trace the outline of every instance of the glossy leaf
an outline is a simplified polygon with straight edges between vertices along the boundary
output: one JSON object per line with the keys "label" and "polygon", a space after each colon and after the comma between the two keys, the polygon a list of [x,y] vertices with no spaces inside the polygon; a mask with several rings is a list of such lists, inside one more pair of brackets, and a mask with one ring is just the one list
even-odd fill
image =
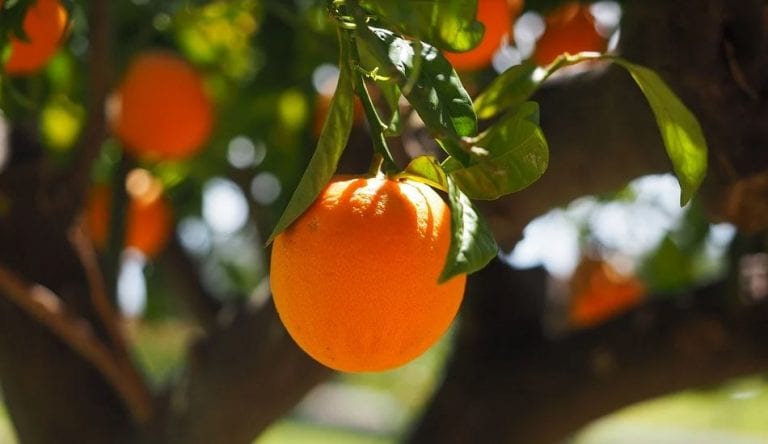
{"label": "glossy leaf", "polygon": [[360,4],[366,9],[374,14],[391,29],[396,30],[399,34],[410,36],[416,39],[428,42],[438,48],[454,51],[466,51],[476,46],[482,38],[484,31],[484,26],[475,20],[477,9],[477,0],[371,0],[361,0]]}
{"label": "glossy leaf", "polygon": [[351,70],[342,51],[342,59],[340,74],[335,92],[314,153],[299,183],[286,208],[278,220],[274,230],[267,241],[268,245],[278,234],[284,230],[310,206],[333,176],[342,153],[346,146],[353,122],[354,94]]}
{"label": "glossy leaf", "polygon": [[439,282],[444,282],[454,276],[465,273],[472,273],[482,268],[495,257],[498,251],[498,247],[490,230],[483,218],[477,211],[469,199],[452,179],[447,179],[449,201],[451,212],[451,218],[452,238],[446,263],[440,277]]}
{"label": "glossy leaf", "polygon": [[515,113],[498,122],[473,141],[473,150],[484,152],[479,161],[465,168],[453,158],[448,158],[443,164],[444,168],[465,194],[474,199],[484,199],[491,200],[522,189],[533,183],[546,171],[549,157],[548,146],[543,133],[537,124],[538,118],[538,105],[532,102],[527,102]]}
{"label": "glossy leaf", "polygon": [[434,188],[437,188],[443,191],[448,191],[448,180],[445,172],[437,159],[431,156],[419,156],[412,160],[403,172],[397,175],[398,178],[406,178],[428,184]]}
{"label": "glossy leaf", "polygon": [[663,141],[681,186],[681,205],[687,203],[699,187],[705,176],[707,167],[707,144],[698,120],[653,70],[616,58],[615,62],[627,69],[640,88],[650,104],[660,130]]}
{"label": "glossy leaf", "polygon": [[[465,165],[469,157],[462,151],[460,141],[462,137],[474,136],[477,130],[477,119],[469,96],[451,65],[436,48],[425,43],[417,44],[401,38],[389,31],[377,28],[361,31],[361,45],[366,53],[370,54],[381,74],[395,78],[405,96],[448,153],[457,158]],[[418,56],[413,46],[421,47]]]}
{"label": "glossy leaf", "polygon": [[482,94],[475,101],[475,109],[479,118],[487,119],[499,114],[505,110],[521,104],[530,98],[544,79],[543,70],[529,61],[510,68],[494,79]]}

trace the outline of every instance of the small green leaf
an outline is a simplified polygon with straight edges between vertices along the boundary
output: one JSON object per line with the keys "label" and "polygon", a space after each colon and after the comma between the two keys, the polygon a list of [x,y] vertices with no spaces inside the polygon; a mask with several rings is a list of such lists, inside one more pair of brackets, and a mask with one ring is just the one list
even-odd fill
{"label": "small green leaf", "polygon": [[361,0],[360,4],[366,9],[376,15],[381,21],[386,23],[388,28],[396,30],[400,35],[407,35],[430,43],[442,49],[454,51],[465,51],[477,46],[482,38],[484,31],[484,26],[475,20],[477,9],[477,0],[421,0],[417,1],[409,0]]}
{"label": "small green leaf", "polygon": [[491,200],[507,194],[521,190],[536,181],[546,170],[549,158],[548,146],[541,128],[537,125],[538,117],[538,105],[533,102],[526,102],[514,113],[499,121],[473,141],[473,150],[483,154],[478,154],[479,160],[474,164],[464,167],[454,159],[450,157],[443,163],[443,167],[456,182],[463,192],[473,199],[484,199]]}
{"label": "small green leaf", "polygon": [[[364,27],[359,29],[360,41],[364,53],[369,54],[375,64],[371,69],[378,68],[381,74],[395,78],[402,92],[447,152],[458,159],[465,165],[468,160],[468,154],[461,149],[461,138],[475,135],[477,130],[477,119],[469,96],[455,71],[450,64],[436,48],[425,43],[414,43],[399,37],[387,30]],[[414,46],[422,48],[417,55]]]}
{"label": "small green leaf", "polygon": [[354,94],[351,70],[347,61],[344,48],[346,47],[345,39],[342,39],[342,47],[341,68],[337,86],[313,156],[286,208],[277,222],[274,230],[267,241],[268,246],[278,234],[284,230],[308,208],[331,179],[336,170],[337,165],[343,151],[346,146],[353,122]]}
{"label": "small green leaf", "polygon": [[451,210],[452,238],[446,263],[439,279],[440,284],[457,275],[465,273],[472,273],[484,267],[495,257],[498,251],[498,247],[485,221],[475,208],[469,199],[452,179],[447,179],[449,202]]}
{"label": "small green leaf", "polygon": [[424,183],[444,191],[448,191],[448,180],[445,172],[437,159],[431,156],[419,156],[412,160],[408,165],[404,171],[396,176],[398,178],[406,178]]}
{"label": "small green leaf", "polygon": [[651,69],[634,64],[619,58],[615,58],[614,62],[627,69],[642,91],[651,107],[660,130],[663,141],[681,186],[681,205],[686,204],[701,185],[707,171],[707,145],[700,125],[696,118],[691,112],[670,89],[662,79]]}
{"label": "small green leaf", "polygon": [[544,79],[543,70],[530,62],[525,62],[510,68],[493,80],[487,88],[475,101],[475,109],[480,119],[488,119],[504,111],[505,109],[520,105],[531,97]]}

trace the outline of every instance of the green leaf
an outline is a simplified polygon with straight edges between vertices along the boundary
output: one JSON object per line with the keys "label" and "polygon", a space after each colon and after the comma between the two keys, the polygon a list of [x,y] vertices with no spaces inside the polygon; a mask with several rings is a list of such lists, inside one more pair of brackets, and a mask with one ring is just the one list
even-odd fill
{"label": "green leaf", "polygon": [[560,69],[587,61],[611,60],[615,57],[589,51],[573,54],[563,53],[546,67],[538,67],[529,61],[513,66],[494,79],[484,92],[476,99],[475,108],[480,118],[487,119],[499,114],[509,108],[513,108],[520,105],[530,98],[546,80]]}
{"label": "green leaf", "polygon": [[533,102],[527,102],[514,113],[499,121],[473,141],[473,151],[481,151],[485,152],[475,164],[463,168],[455,159],[449,157],[442,165],[450,176],[470,198],[491,200],[507,194],[521,190],[537,180],[546,170],[549,158],[548,146],[542,130],[538,125],[538,105]]}
{"label": "green leaf", "polygon": [[475,100],[475,109],[480,119],[488,119],[500,113],[506,109],[520,105],[530,98],[544,80],[543,70],[530,62],[525,62],[510,68],[494,79],[482,94]]}
{"label": "green leaf", "polygon": [[[447,152],[458,159],[465,165],[468,161],[468,155],[461,147],[461,138],[475,135],[477,131],[477,120],[470,97],[457,74],[450,64],[436,48],[427,44],[405,40],[386,30],[362,26],[359,33],[362,52],[369,54],[375,65],[371,69],[378,69],[380,74],[395,78],[402,92]],[[420,51],[416,52],[413,46],[420,47]]]}
{"label": "green leaf", "polygon": [[403,172],[397,175],[396,178],[406,178],[424,183],[444,191],[448,192],[448,180],[445,172],[437,159],[431,156],[419,156],[412,160]]}
{"label": "green leaf", "polygon": [[442,49],[454,51],[465,51],[475,47],[481,41],[484,31],[484,26],[475,20],[477,9],[477,0],[361,0],[360,4],[365,8],[400,34],[410,36],[416,39],[425,41]]}
{"label": "green leaf", "polygon": [[452,236],[446,263],[439,279],[441,283],[446,281],[452,277],[461,274],[474,272],[482,268],[495,257],[498,251],[498,247],[485,221],[475,208],[469,199],[452,179],[447,179],[449,201],[451,212]]}
{"label": "green leaf", "polygon": [[614,62],[627,69],[640,88],[650,104],[660,130],[662,138],[681,187],[681,205],[686,204],[700,186],[705,176],[707,168],[707,145],[700,125],[696,118],[691,112],[670,89],[662,79],[651,69],[633,64],[620,58],[615,58]]}
{"label": "green leaf", "polygon": [[376,82],[380,90],[383,97],[389,108],[390,113],[388,117],[384,119],[387,125],[387,129],[388,135],[398,135],[402,130],[402,122],[400,117],[399,102],[401,95],[400,89],[396,83],[389,81]]}
{"label": "green leaf", "polygon": [[351,70],[345,55],[346,39],[342,39],[342,47],[341,68],[337,86],[313,156],[286,208],[277,222],[274,230],[267,241],[268,246],[278,234],[284,230],[305,211],[314,201],[335,173],[338,161],[347,143],[353,122],[354,94]]}

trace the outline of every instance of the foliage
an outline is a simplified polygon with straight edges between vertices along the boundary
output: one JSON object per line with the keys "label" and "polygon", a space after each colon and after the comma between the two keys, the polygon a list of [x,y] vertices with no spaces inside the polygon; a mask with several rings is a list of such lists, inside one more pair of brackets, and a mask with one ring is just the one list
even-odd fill
{"label": "foliage", "polygon": [[[564,53],[547,66],[538,67],[528,59],[495,72],[487,66],[474,72],[457,72],[443,53],[470,51],[481,42],[485,27],[477,18],[478,0],[316,0],[287,2],[279,0],[109,2],[109,36],[100,69],[93,69],[93,2],[64,1],[72,21],[60,50],[41,71],[23,77],[9,76],[0,69],[0,117],[34,134],[42,143],[47,166],[63,177],[79,165],[91,142],[96,148],[84,171],[95,182],[112,182],[113,223],[106,250],[99,252],[109,291],[115,292],[121,252],[128,244],[121,219],[131,208],[122,186],[130,172],[144,169],[159,180],[172,206],[180,245],[174,245],[200,266],[203,293],[212,289],[214,304],[246,298],[267,280],[269,257],[263,249],[301,217],[334,176],[354,165],[354,174],[420,182],[440,191],[451,210],[450,246],[442,264],[439,283],[483,269],[500,251],[483,211],[485,203],[525,190],[546,174],[553,157],[540,122],[536,92],[555,76],[567,76],[569,67],[616,65],[627,70],[648,101],[681,188],[681,205],[690,201],[702,183],[707,169],[707,143],[696,117],[655,71],[610,53]],[[184,159],[146,159],[134,156],[125,138],[112,132],[89,134],[104,109],[93,81],[99,74],[109,90],[116,89],[136,56],[148,50],[174,52],[197,73],[213,103],[215,122],[202,151]],[[646,271],[654,276],[657,288],[676,290],[690,282],[693,268],[682,251],[700,244],[671,234],[647,262]],[[150,300],[147,317],[165,318],[185,316],[178,307],[163,300],[176,286],[159,276],[167,265],[160,254],[144,269]],[[245,215],[234,229],[217,227],[205,200],[211,188],[221,184],[242,200]],[[5,0],[0,10],[1,67],[8,58],[11,38],[26,39],[22,21],[33,0]],[[321,91],[312,77],[328,66],[338,66],[334,92],[319,136],[312,133],[314,105]],[[563,2],[557,0],[529,0],[525,9],[545,13]],[[669,263],[683,264],[683,282],[670,275]],[[360,166],[359,158],[373,157],[367,172]],[[365,116],[365,126],[355,118],[358,106]]]}

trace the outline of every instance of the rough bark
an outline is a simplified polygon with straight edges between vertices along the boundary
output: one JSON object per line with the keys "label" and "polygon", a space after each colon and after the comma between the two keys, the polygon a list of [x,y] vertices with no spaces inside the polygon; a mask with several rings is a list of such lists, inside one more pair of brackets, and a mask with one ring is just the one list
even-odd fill
{"label": "rough bark", "polygon": [[[0,298],[0,379],[8,409],[20,439],[25,443],[80,442],[86,443],[115,442],[115,436],[128,437],[131,426],[129,415],[121,402],[95,369],[83,360],[38,322],[22,312],[4,298]],[[89,322],[96,336],[107,343],[110,339],[90,301],[88,282],[83,268],[67,237],[68,227],[62,225],[60,215],[51,212],[42,190],[40,164],[32,162],[14,165],[0,176],[0,193],[7,211],[0,220],[0,262],[26,279],[45,286],[61,297],[69,309]]]}
{"label": "rough bark", "polygon": [[272,422],[290,410],[308,390],[332,374],[330,370],[313,361],[293,343],[278,318],[271,300],[261,307],[247,306],[237,310],[232,321],[197,344],[192,350],[189,369],[169,395],[164,423],[160,424],[161,442],[180,444],[212,443],[243,444],[249,443]]}

